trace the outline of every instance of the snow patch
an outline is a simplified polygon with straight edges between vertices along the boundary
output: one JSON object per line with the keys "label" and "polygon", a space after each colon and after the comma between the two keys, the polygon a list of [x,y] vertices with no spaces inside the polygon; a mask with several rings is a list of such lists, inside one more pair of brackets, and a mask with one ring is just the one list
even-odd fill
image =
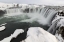
{"label": "snow patch", "polygon": [[3,23],[5,24],[1,24],[0,27],[0,31],[6,30],[5,29],[6,27],[4,26],[8,23]]}

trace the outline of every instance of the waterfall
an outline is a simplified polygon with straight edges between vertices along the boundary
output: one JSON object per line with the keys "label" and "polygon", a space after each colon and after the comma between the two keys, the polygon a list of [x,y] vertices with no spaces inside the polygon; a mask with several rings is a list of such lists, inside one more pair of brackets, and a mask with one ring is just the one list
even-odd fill
{"label": "waterfall", "polygon": [[42,14],[43,13],[44,14],[47,8],[42,8],[41,13]]}
{"label": "waterfall", "polygon": [[37,13],[40,13],[42,8],[38,7],[36,10]]}
{"label": "waterfall", "polygon": [[29,13],[35,13],[36,12],[36,8],[29,8]]}
{"label": "waterfall", "polygon": [[[28,17],[30,17],[30,19],[23,20],[23,22],[33,22],[34,20],[43,25],[48,25],[49,26],[52,22],[54,16],[55,18],[55,16],[57,12],[58,11],[52,10],[54,9],[50,9],[46,8],[48,9],[45,8],[44,10],[41,10],[41,12],[45,10],[45,12],[44,13],[46,14],[41,13],[34,13],[30,14],[32,13],[27,14]],[[45,15],[45,16],[44,17],[44,15]]]}
{"label": "waterfall", "polygon": [[[46,10],[46,8],[41,11],[44,13],[41,13],[44,18],[43,21],[44,24],[51,24],[51,23],[57,12],[58,11],[56,11],[52,9],[47,8]],[[44,20],[45,20],[45,21],[44,22]]]}
{"label": "waterfall", "polygon": [[[33,8],[30,7],[29,8],[26,8],[23,10],[28,9],[29,11],[28,13],[23,13],[23,11],[21,11],[21,8],[16,7],[16,8],[9,8],[5,10],[7,11],[6,17],[9,18],[10,16],[11,18],[15,18],[16,16],[19,17],[20,14],[20,17],[22,17],[22,15],[26,18],[26,16],[30,18],[27,21],[29,21],[30,22],[34,20],[40,23],[40,24],[42,24],[42,25],[47,25],[50,26],[51,23],[52,23],[53,17],[55,17],[56,14],[57,13],[57,11],[55,11],[54,9],[46,8],[45,7],[42,8],[41,7],[39,7],[37,9],[33,7]],[[13,17],[13,16],[15,16]],[[32,10],[31,10],[32,9]],[[21,14],[22,13],[22,14]],[[16,18],[17,19],[17,18]],[[21,19],[21,18],[20,18]],[[31,20],[31,21],[30,20]]]}
{"label": "waterfall", "polygon": [[[22,13],[24,11],[28,13],[39,13],[41,11],[41,8],[40,7],[28,7],[28,8],[24,8],[22,9],[21,7],[11,7],[6,9],[6,12],[7,14],[11,14],[11,13]],[[47,9],[42,9],[42,12],[41,13],[44,13],[44,11],[46,11]],[[29,12],[27,12],[28,10]],[[43,8],[45,8],[43,7]],[[43,10],[45,10],[43,11]],[[46,12],[45,12],[46,13]]]}
{"label": "waterfall", "polygon": [[60,19],[57,20],[53,23],[52,24],[48,30],[46,30],[52,34],[56,34],[55,33],[58,28],[57,29],[57,24]]}
{"label": "waterfall", "polygon": [[21,8],[9,8],[7,9],[6,10],[7,14],[14,13],[22,13],[22,12]]}
{"label": "waterfall", "polygon": [[57,12],[58,11],[52,10],[50,10],[48,16],[47,14],[47,18],[48,22],[52,22],[52,20],[55,16]]}

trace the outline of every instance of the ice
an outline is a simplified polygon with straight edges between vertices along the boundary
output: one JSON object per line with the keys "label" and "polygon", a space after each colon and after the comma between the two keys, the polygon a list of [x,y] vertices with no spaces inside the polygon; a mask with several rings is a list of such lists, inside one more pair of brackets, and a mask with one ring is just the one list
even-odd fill
{"label": "ice", "polygon": [[5,24],[8,24],[6,23],[2,24],[0,26],[0,31],[1,31],[5,30],[6,26],[5,28]]}
{"label": "ice", "polygon": [[0,28],[0,32],[1,31],[5,30],[5,26],[1,26]]}
{"label": "ice", "polygon": [[61,34],[56,33],[55,36],[57,38],[58,42],[64,42],[64,40],[61,36]]}

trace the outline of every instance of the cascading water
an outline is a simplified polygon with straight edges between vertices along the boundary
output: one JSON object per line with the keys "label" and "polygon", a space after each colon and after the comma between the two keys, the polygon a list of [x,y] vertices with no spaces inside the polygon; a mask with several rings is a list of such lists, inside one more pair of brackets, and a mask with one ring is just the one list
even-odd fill
{"label": "cascading water", "polygon": [[59,42],[64,42],[64,38],[63,40],[64,36],[64,17],[58,15],[57,14],[55,18],[52,22],[52,25],[50,27],[47,31],[51,33],[52,34],[54,34],[58,41]]}
{"label": "cascading water", "polygon": [[[29,19],[27,19],[29,21],[31,20],[32,21],[32,20],[35,20],[41,24],[43,25],[50,25],[54,16],[56,15],[57,11],[54,10],[54,9],[50,9],[50,8],[43,7],[42,9],[41,7],[36,8],[36,7],[34,8],[34,7],[29,7],[29,12],[28,13],[24,13],[23,10],[21,8],[15,7],[15,8],[9,8],[5,10],[7,11],[7,14],[4,15],[4,17],[6,17],[6,18],[15,18],[17,20],[17,18],[16,17],[19,17],[20,16],[20,19],[22,21],[22,19],[21,18],[24,18],[25,20],[26,16],[29,17]],[[23,8],[25,10],[26,8]],[[32,12],[32,11],[34,11]],[[32,9],[32,10],[31,10]],[[22,10],[22,11],[21,11]],[[25,17],[25,18],[24,17]],[[18,19],[19,19],[19,18]],[[32,19],[32,20],[31,19]]]}
{"label": "cascading water", "polygon": [[54,22],[52,24],[48,30],[46,30],[52,34],[55,34],[56,30],[58,29],[57,26],[58,21],[62,19],[59,19]]}
{"label": "cascading water", "polygon": [[43,23],[41,24],[49,24],[53,21],[52,20],[55,16],[57,12],[58,11],[56,11],[52,9],[47,8],[46,10],[46,8],[41,11],[42,12],[44,13],[41,13],[44,18],[45,19],[41,18],[43,19]]}
{"label": "cascading water", "polygon": [[43,12],[43,15],[46,10],[46,8],[42,8],[41,13],[40,11],[41,15]]}
{"label": "cascading water", "polygon": [[22,9],[17,7],[18,8],[12,8],[14,7],[6,9],[6,13],[8,14],[15,13],[22,13]]}

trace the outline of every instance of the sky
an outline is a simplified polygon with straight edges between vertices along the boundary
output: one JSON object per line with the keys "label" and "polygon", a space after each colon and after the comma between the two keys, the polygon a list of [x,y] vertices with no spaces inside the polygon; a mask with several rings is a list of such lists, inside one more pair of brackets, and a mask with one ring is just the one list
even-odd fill
{"label": "sky", "polygon": [[64,5],[64,0],[0,0],[0,2],[11,3],[15,3],[28,4],[36,4],[49,5],[61,5],[59,6]]}

